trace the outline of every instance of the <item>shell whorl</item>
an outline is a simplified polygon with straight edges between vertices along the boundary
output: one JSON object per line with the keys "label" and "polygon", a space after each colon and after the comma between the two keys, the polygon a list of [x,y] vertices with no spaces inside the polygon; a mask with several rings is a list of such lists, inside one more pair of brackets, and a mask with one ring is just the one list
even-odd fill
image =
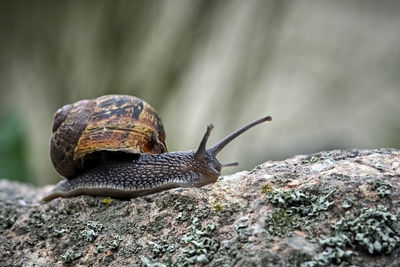
{"label": "shell whorl", "polygon": [[55,113],[52,131],[53,131],[50,148],[50,153],[53,165],[57,171],[63,176],[67,178],[73,178],[83,172],[95,166],[98,161],[96,152],[101,151],[121,151],[125,153],[163,153],[168,152],[165,143],[165,134],[161,120],[152,107],[144,101],[134,96],[122,95],[106,95],[96,99],[79,101],[65,106],[61,108]]}

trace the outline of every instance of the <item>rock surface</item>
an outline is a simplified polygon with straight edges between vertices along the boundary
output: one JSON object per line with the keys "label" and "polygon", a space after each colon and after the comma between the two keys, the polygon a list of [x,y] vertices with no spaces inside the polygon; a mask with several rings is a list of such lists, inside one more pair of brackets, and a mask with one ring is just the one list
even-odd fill
{"label": "rock surface", "polygon": [[126,201],[101,197],[83,196],[67,199],[57,199],[47,203],[40,203],[39,199],[48,188],[37,189],[29,186],[0,180],[0,265],[13,266],[84,265],[118,266],[131,264],[145,266],[186,266],[190,265],[229,266],[324,266],[328,265],[387,266],[400,266],[400,151],[392,149],[374,150],[337,150],[297,156],[280,162],[267,162],[250,171],[246,171],[223,177],[217,183],[198,189],[177,189]]}

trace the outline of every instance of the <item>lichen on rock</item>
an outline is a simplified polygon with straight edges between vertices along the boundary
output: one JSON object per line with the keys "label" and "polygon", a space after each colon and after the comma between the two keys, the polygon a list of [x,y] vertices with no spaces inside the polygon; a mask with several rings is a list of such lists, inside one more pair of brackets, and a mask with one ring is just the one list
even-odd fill
{"label": "lichen on rock", "polygon": [[310,155],[300,155],[284,161],[266,162],[258,166],[254,170],[220,178],[217,183],[200,188],[176,189],[126,201],[104,197],[82,196],[65,199],[56,199],[48,203],[40,203],[39,199],[48,188],[36,188],[4,180],[0,181],[0,265],[106,265],[179,266],[203,265],[212,266],[323,266],[330,265],[349,266],[400,266],[400,151],[393,149],[373,150],[338,150],[322,152]]}

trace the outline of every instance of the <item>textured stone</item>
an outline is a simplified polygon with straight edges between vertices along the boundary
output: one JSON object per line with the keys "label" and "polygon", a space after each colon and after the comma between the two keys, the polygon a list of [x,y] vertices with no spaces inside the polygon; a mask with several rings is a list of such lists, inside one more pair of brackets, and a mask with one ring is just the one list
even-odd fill
{"label": "textured stone", "polygon": [[146,266],[182,265],[239,266],[297,265],[308,266],[339,265],[378,266],[400,266],[400,194],[400,151],[392,149],[374,150],[339,150],[322,152],[310,155],[300,155],[284,161],[266,162],[249,171],[242,172],[220,178],[217,183],[198,189],[176,189],[126,201],[101,197],[83,196],[66,199],[56,199],[48,203],[40,203],[39,199],[48,188],[37,188],[6,181],[0,181],[0,263],[7,266],[56,264],[87,265],[113,265],[140,264]]}

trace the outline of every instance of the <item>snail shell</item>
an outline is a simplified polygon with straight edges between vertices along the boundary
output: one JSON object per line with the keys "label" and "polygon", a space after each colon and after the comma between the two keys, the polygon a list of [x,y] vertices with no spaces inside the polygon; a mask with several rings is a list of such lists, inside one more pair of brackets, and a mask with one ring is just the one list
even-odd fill
{"label": "snail shell", "polygon": [[269,115],[246,125],[228,135],[219,142],[210,148],[205,147],[213,127],[210,123],[197,149],[193,150],[163,153],[168,151],[165,144],[165,134],[161,120],[150,105],[136,97],[123,95],[108,95],[92,100],[83,100],[60,108],[55,114],[51,144],[51,159],[56,170],[63,176],[67,178],[61,181],[48,193],[43,197],[42,201],[49,201],[58,197],[70,197],[82,194],[108,196],[119,198],[131,198],[150,194],[178,187],[197,187],[216,182],[223,167],[236,166],[237,162],[225,164],[221,164],[215,156],[228,144],[247,130],[259,124],[272,119]]}
{"label": "snail shell", "polygon": [[125,95],[106,95],[95,99],[79,101],[62,107],[55,113],[52,130],[53,134],[51,139],[50,152],[52,162],[58,173],[67,178],[71,178],[98,164],[100,160],[106,160],[117,155],[129,155],[133,156],[142,153],[156,154],[167,152],[164,129],[161,119],[150,105],[137,97]]}

